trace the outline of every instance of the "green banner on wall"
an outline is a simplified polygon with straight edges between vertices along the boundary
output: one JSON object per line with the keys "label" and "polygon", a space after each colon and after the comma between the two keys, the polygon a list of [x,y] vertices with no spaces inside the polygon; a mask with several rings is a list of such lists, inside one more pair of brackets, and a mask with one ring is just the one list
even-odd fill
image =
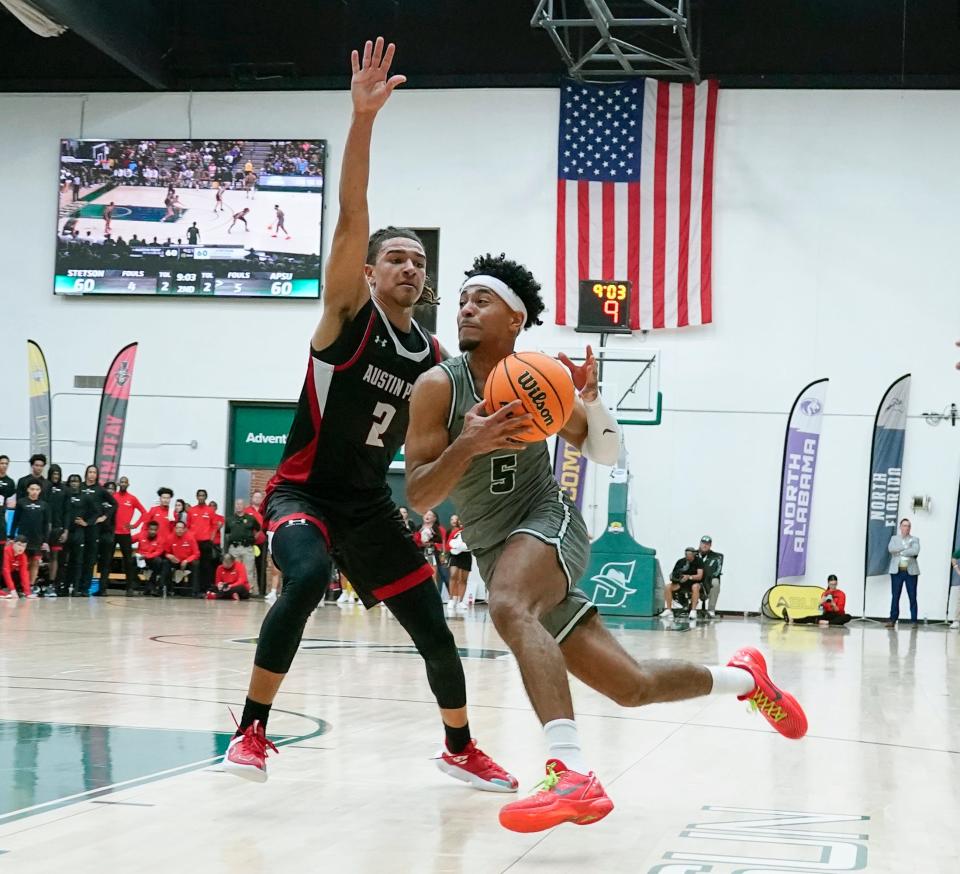
{"label": "green banner on wall", "polygon": [[287,436],[295,414],[296,406],[292,404],[246,404],[236,403],[231,405],[230,436],[228,463],[239,467],[272,469],[278,466],[285,448]]}

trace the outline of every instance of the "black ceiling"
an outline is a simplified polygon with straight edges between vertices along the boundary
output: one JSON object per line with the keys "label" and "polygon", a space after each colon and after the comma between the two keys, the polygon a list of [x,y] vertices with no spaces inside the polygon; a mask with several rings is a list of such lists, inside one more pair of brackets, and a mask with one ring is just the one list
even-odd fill
{"label": "black ceiling", "polygon": [[[34,36],[5,9],[0,10],[0,91],[221,90],[338,89],[347,86],[348,52],[369,35],[382,34],[398,43],[397,69],[409,76],[409,87],[509,87],[553,85],[564,71],[559,56],[544,30],[530,28],[534,0],[276,0],[270,5],[221,0],[30,0],[72,29],[59,38]],[[925,88],[960,88],[960,0],[693,0],[692,18],[704,76],[715,77],[726,87]],[[643,0],[606,0],[614,10],[635,15]],[[580,0],[567,0],[572,12]]]}

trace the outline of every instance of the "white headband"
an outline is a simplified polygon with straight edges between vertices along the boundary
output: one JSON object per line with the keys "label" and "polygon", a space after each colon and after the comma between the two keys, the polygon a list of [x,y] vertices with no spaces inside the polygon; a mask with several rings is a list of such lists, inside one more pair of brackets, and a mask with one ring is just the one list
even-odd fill
{"label": "white headband", "polygon": [[506,303],[510,309],[523,315],[525,326],[528,319],[527,310],[521,298],[507,285],[501,280],[495,277],[487,275],[478,275],[467,278],[461,287],[461,293],[469,288],[480,287],[487,288],[492,291]]}

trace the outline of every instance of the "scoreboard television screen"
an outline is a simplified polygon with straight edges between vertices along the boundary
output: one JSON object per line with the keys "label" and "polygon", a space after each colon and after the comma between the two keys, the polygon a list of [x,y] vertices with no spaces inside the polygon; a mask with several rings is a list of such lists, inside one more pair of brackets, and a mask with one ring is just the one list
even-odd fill
{"label": "scoreboard television screen", "polygon": [[75,296],[108,295],[286,299],[319,297],[326,140],[188,140],[61,140],[56,257],[55,294]]}

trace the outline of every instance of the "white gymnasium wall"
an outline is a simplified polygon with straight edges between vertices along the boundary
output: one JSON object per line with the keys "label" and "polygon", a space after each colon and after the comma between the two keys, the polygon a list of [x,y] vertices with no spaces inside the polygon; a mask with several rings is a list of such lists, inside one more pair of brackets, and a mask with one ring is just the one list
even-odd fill
{"label": "white gymnasium wall", "polygon": [[[931,429],[918,415],[958,399],[952,344],[960,322],[960,300],[954,258],[960,180],[952,170],[960,131],[960,95],[948,92],[727,91],[721,94],[716,164],[715,325],[633,339],[661,350],[666,412],[661,428],[632,429],[628,437],[633,479],[634,534],[671,564],[684,545],[709,532],[727,559],[722,608],[754,611],[774,574],[779,469],[786,412],[801,385],[823,375],[831,378],[815,494],[808,579],[819,582],[831,571],[841,576],[852,612],[860,610],[867,473],[872,416],[885,386],[904,371],[914,373],[902,493],[932,495],[934,510],[915,519],[922,544],[921,614],[943,616],[957,482],[959,432],[945,424]],[[292,399],[298,392],[317,303],[290,302],[62,299],[51,295],[58,137],[80,135],[82,97],[72,96],[0,96],[0,186],[7,202],[0,235],[0,326],[6,378],[0,381],[0,449],[18,460],[27,457],[23,341],[34,336],[47,352],[54,392],[71,391],[73,373],[102,373],[123,341],[141,340],[127,444],[198,443],[198,447],[127,448],[123,466],[143,496],[164,482],[185,493],[203,484],[215,498],[223,496],[228,399]],[[399,92],[379,121],[374,142],[371,221],[441,227],[441,341],[455,348],[455,283],[475,253],[505,250],[527,262],[550,292],[552,281],[556,93],[544,90]],[[330,141],[329,191],[335,191],[350,102],[340,93],[195,95],[192,110],[194,137],[326,138]],[[187,137],[187,95],[110,95],[86,97],[83,135],[94,137]],[[54,429],[59,439],[92,440],[98,396],[55,398]],[[525,346],[579,345],[583,338],[548,324],[523,338]],[[881,577],[870,581],[867,612],[883,614],[889,585]],[[62,443],[55,454],[69,467],[87,461],[91,446]],[[605,512],[605,476],[588,492],[597,531]],[[327,212],[327,249],[337,210],[332,202]],[[147,398],[156,394],[188,396],[186,400]]]}

